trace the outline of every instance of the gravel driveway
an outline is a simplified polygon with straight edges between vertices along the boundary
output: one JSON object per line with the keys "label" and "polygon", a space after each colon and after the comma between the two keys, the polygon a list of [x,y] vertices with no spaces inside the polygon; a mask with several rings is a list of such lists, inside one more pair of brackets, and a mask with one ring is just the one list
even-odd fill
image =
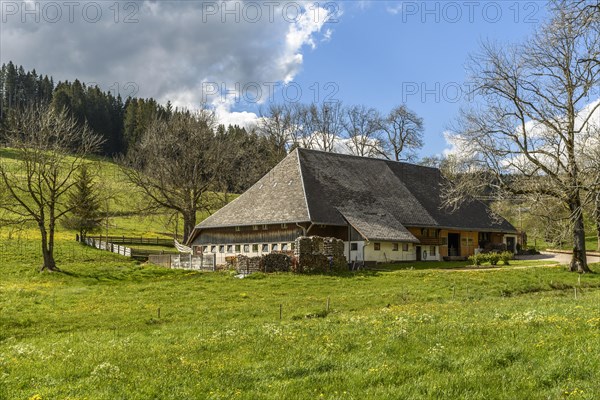
{"label": "gravel driveway", "polygon": [[[562,253],[554,253],[543,252],[539,255],[516,256],[515,259],[522,260],[540,260],[555,261],[561,264],[569,264],[571,259],[571,255]],[[588,255],[587,260],[588,258],[588,263],[600,263],[600,257]]]}

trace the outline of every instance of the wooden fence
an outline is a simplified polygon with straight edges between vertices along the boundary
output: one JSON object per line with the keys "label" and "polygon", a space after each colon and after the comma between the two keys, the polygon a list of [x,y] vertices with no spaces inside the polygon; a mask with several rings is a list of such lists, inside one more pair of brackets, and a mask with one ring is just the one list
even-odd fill
{"label": "wooden fence", "polygon": [[200,255],[185,254],[171,255],[149,255],[148,260],[150,263],[168,268],[191,270],[216,271],[216,255],[211,253],[212,254]]}
{"label": "wooden fence", "polygon": [[174,243],[173,239],[167,239],[156,237],[157,238],[139,237],[113,236],[87,236],[89,238],[110,243],[115,244],[143,245],[155,245],[169,247],[174,247]]}
{"label": "wooden fence", "polygon": [[98,249],[108,251],[128,257],[133,257],[131,248],[100,240],[94,237],[86,237],[83,242],[84,243],[89,246],[94,247]]}

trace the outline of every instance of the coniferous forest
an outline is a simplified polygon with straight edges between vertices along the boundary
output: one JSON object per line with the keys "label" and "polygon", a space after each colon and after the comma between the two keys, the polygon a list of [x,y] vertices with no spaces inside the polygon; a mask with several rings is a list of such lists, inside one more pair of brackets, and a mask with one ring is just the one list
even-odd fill
{"label": "coniferous forest", "polygon": [[[79,80],[55,82],[51,76],[40,74],[35,69],[28,71],[22,66],[9,62],[1,66],[0,73],[0,144],[2,140],[2,131],[10,128],[11,114],[17,110],[38,103],[45,103],[61,109],[65,109],[78,121],[82,124],[86,123],[94,132],[102,137],[103,143],[97,155],[113,158],[126,155],[128,148],[139,140],[146,129],[155,119],[167,119],[176,113],[186,113],[190,111],[174,108],[169,101],[165,106],[152,98],[122,97],[109,91],[103,91],[97,85],[89,86]],[[218,125],[215,134],[236,149],[236,159],[238,164],[244,165],[244,173],[234,174],[229,178],[228,189],[237,192],[243,192],[278,162],[282,156],[276,145],[268,138],[248,131],[243,127]]]}

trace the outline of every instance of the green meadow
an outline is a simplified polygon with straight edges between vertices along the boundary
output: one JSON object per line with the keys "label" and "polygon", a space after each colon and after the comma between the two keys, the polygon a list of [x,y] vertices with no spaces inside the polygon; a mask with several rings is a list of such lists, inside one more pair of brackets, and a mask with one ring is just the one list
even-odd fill
{"label": "green meadow", "polygon": [[[466,268],[468,263],[405,263],[340,275],[255,274],[240,280],[231,272],[205,273],[164,269],[80,245],[74,241],[75,233],[58,229],[56,256],[61,273],[40,273],[39,244],[34,226],[0,226],[0,399],[358,399],[596,399],[600,389],[600,265],[591,266],[596,273],[581,276],[566,271],[565,267],[542,261],[513,261],[510,266]],[[113,192],[109,204],[109,235],[164,237],[174,229],[166,213],[138,213],[145,199],[128,185],[114,164],[100,160],[96,165],[106,191]],[[1,150],[2,162],[12,162],[10,151]]]}
{"label": "green meadow", "polygon": [[[581,276],[565,271],[564,267],[536,262],[517,262],[494,269],[466,270],[459,263],[448,269],[424,269],[423,263],[405,264],[338,276],[326,275],[257,274],[245,279],[236,279],[232,273],[203,273],[162,269],[89,248],[66,239],[59,242],[58,261],[64,273],[39,273],[35,241],[3,237],[0,251],[0,399],[397,399],[401,398],[524,399],[596,398],[600,390],[600,273]],[[448,265],[428,264],[432,268]]]}

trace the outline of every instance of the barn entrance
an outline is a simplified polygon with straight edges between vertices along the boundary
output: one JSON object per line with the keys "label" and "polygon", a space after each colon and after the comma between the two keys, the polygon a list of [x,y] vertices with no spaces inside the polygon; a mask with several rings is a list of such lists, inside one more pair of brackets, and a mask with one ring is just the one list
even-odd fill
{"label": "barn entrance", "polygon": [[457,257],[461,255],[460,248],[460,233],[449,233],[448,236],[448,256],[453,257]]}

